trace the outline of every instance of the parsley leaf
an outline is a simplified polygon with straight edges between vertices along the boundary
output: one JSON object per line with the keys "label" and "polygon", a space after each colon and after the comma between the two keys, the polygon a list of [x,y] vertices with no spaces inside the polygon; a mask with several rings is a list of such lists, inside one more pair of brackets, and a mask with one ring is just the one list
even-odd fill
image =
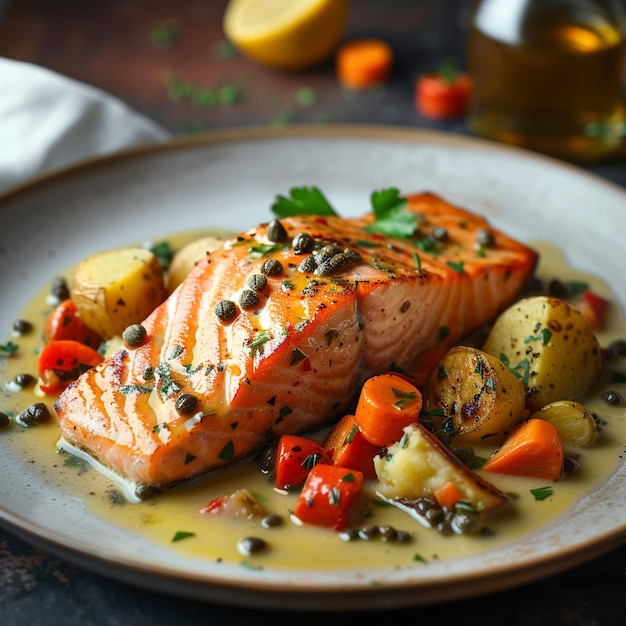
{"label": "parsley leaf", "polygon": [[271,209],[278,217],[286,217],[300,215],[304,214],[321,216],[326,215],[338,215],[317,186],[311,187],[295,187],[289,190],[289,197],[278,195]]}
{"label": "parsley leaf", "polygon": [[400,191],[396,188],[388,188],[382,190],[373,192],[371,196],[371,201],[375,219],[373,223],[368,227],[368,231],[398,238],[404,238],[412,236],[416,232],[418,225],[416,216],[412,213],[404,211],[408,203],[407,199],[400,196]]}

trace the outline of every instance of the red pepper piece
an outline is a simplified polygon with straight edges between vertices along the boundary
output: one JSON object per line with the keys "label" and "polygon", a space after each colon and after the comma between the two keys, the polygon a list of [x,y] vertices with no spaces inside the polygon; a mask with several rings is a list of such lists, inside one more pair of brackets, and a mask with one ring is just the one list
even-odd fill
{"label": "red pepper piece", "polygon": [[277,448],[275,468],[275,484],[280,489],[286,489],[300,487],[304,482],[310,470],[318,463],[331,464],[331,460],[322,445],[311,439],[301,436],[286,434],[281,436]]}
{"label": "red pepper piece", "polygon": [[93,348],[97,348],[102,341],[102,337],[97,333],[89,328],[79,317],[76,305],[71,299],[67,299],[56,306],[47,318],[44,329],[44,338],[47,343],[57,340],[75,340],[85,344]]}

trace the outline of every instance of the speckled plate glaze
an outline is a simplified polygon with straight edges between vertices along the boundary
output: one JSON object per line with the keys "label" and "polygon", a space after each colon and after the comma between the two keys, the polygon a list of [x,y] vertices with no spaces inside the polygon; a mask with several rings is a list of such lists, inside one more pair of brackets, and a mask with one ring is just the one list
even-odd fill
{"label": "speckled plate glaze", "polygon": [[[181,140],[91,161],[35,180],[0,196],[0,263],[0,328],[7,329],[36,289],[48,284],[51,277],[94,251],[94,236],[102,249],[175,232],[210,226],[243,229],[271,217],[270,206],[276,195],[299,185],[318,185],[344,216],[368,211],[370,192],[394,185],[404,192],[430,190],[488,217],[493,224],[526,241],[546,240],[561,244],[572,266],[603,276],[621,304],[626,308],[626,281],[615,269],[623,266],[623,240],[626,223],[626,192],[571,166],[518,150],[467,138],[409,129],[346,126],[324,128],[254,129],[217,132],[202,138]],[[8,530],[54,554],[108,577],[182,596],[248,607],[302,610],[339,610],[395,607],[428,604],[474,596],[520,585],[570,568],[614,548],[626,539],[626,464],[622,464],[602,488],[582,500],[557,523],[530,537],[484,555],[400,570],[331,572],[253,571],[189,559],[153,545],[91,515],[76,498],[38,474],[36,467],[3,448],[0,454],[0,523]]]}

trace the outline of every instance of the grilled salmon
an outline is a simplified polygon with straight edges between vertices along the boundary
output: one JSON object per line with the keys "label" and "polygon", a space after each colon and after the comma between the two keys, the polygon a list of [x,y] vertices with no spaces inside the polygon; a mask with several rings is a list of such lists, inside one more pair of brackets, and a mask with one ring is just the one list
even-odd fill
{"label": "grilled salmon", "polygon": [[263,224],[232,239],[198,263],[185,280],[143,323],[147,338],[137,347],[122,346],[101,364],[89,370],[65,389],[55,404],[64,440],[131,482],[166,488],[242,459],[281,433],[301,433],[320,427],[349,411],[362,383],[370,376],[389,370],[403,371],[432,348],[445,349],[493,318],[524,290],[538,260],[534,250],[491,228],[485,219],[448,203],[432,193],[409,195],[408,209],[418,217],[419,231],[410,239],[397,239],[371,233],[372,213],[359,218],[299,216]]}

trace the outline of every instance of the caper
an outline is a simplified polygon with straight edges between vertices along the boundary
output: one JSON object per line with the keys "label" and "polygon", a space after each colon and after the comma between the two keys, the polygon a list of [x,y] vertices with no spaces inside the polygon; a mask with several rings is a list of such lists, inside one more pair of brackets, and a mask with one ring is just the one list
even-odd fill
{"label": "caper", "polygon": [[235,303],[229,300],[222,300],[216,305],[215,309],[215,313],[218,318],[223,321],[230,321],[234,319],[237,314],[237,308]]}
{"label": "caper", "polygon": [[619,356],[626,356],[626,339],[619,339],[611,342],[606,350],[606,358],[613,358]]}
{"label": "caper", "polygon": [[237,547],[238,552],[244,556],[250,556],[255,553],[257,553],[265,549],[267,546],[266,542],[262,538],[256,537],[244,537],[238,542]]}
{"label": "caper", "polygon": [[63,277],[57,277],[53,279],[51,287],[51,295],[55,298],[60,302],[66,300],[70,298],[70,293],[69,288],[66,281]]}
{"label": "caper", "polygon": [[383,525],[378,527],[378,533],[382,541],[395,541],[397,537],[397,533],[396,529],[391,526]]}
{"label": "caper", "polygon": [[454,532],[458,534],[468,534],[477,531],[479,527],[479,521],[477,516],[473,514],[465,512],[455,513],[451,523],[451,527]]}
{"label": "caper", "polygon": [[136,347],[140,346],[143,342],[147,334],[147,332],[144,326],[140,324],[132,324],[125,328],[122,334],[122,338],[126,344],[130,347]]}
{"label": "caper", "polygon": [[143,501],[148,499],[152,497],[158,493],[157,489],[151,485],[146,483],[141,483],[136,485],[135,490],[135,494],[139,499]]}
{"label": "caper", "polygon": [[313,255],[309,255],[302,260],[298,266],[297,270],[302,273],[310,273],[315,271],[317,267],[317,260]]}
{"label": "caper", "polygon": [[26,320],[18,319],[13,322],[12,327],[13,331],[19,335],[23,335],[28,333],[32,331],[33,327],[32,323]]}
{"label": "caper", "polygon": [[276,513],[272,513],[267,515],[261,519],[261,526],[264,528],[273,528],[282,525],[283,521],[284,521],[282,517]]}
{"label": "caper", "polygon": [[293,238],[292,243],[293,249],[296,254],[304,254],[310,252],[313,248],[315,243],[313,237],[308,233],[304,232],[298,234]]}
{"label": "caper", "polygon": [[267,236],[269,240],[275,242],[284,242],[287,238],[287,231],[279,220],[275,219],[268,224]]}
{"label": "caper", "polygon": [[351,529],[346,529],[339,532],[338,533],[339,538],[343,541],[348,542],[355,540],[359,538],[359,529],[349,528]]}
{"label": "caper", "polygon": [[370,526],[365,526],[359,529],[358,534],[361,539],[369,540],[375,538],[379,536],[379,527],[374,525],[368,525]]}
{"label": "caper", "polygon": [[15,384],[22,388],[28,387],[34,384],[36,378],[32,375],[27,373],[20,373],[15,376],[14,380]]}
{"label": "caper", "polygon": [[283,272],[283,267],[280,261],[274,258],[269,258],[262,263],[261,270],[262,273],[267,276],[278,275]]}
{"label": "caper", "polygon": [[612,406],[618,406],[624,403],[624,398],[621,393],[615,390],[608,390],[603,392],[601,396],[603,401]]}
{"label": "caper", "polygon": [[323,262],[327,260],[340,253],[341,249],[333,243],[325,245],[316,252],[315,254],[318,264]]}
{"label": "caper", "polygon": [[262,291],[266,288],[267,284],[267,278],[262,274],[254,274],[249,276],[247,280],[247,284],[252,291],[258,292]]}
{"label": "caper", "polygon": [[492,247],[495,243],[495,237],[492,231],[488,229],[479,229],[476,233],[476,244],[482,247]]}
{"label": "caper", "polygon": [[0,411],[0,430],[7,428],[10,424],[10,420],[8,416],[4,413]]}
{"label": "caper", "polygon": [[34,426],[49,420],[49,412],[46,404],[40,402],[29,406],[29,407],[16,416],[15,420],[20,426],[27,427]]}
{"label": "caper", "polygon": [[448,236],[448,231],[445,227],[437,226],[432,231],[430,235],[433,241],[442,242],[447,240],[449,235]]}
{"label": "caper", "polygon": [[194,394],[184,393],[177,398],[175,405],[177,412],[181,414],[186,415],[193,413],[196,409],[198,401],[198,399]]}
{"label": "caper", "polygon": [[559,298],[567,298],[570,294],[569,290],[566,284],[561,281],[557,279],[554,279],[549,282],[548,287],[548,291],[549,295]]}
{"label": "caper", "polygon": [[247,289],[242,291],[239,301],[240,306],[244,309],[248,309],[253,308],[259,303],[259,297],[255,291],[249,290]]}
{"label": "caper", "polygon": [[274,471],[275,467],[276,458],[277,452],[277,448],[274,446],[266,446],[260,453],[260,472],[266,475],[270,474]]}

